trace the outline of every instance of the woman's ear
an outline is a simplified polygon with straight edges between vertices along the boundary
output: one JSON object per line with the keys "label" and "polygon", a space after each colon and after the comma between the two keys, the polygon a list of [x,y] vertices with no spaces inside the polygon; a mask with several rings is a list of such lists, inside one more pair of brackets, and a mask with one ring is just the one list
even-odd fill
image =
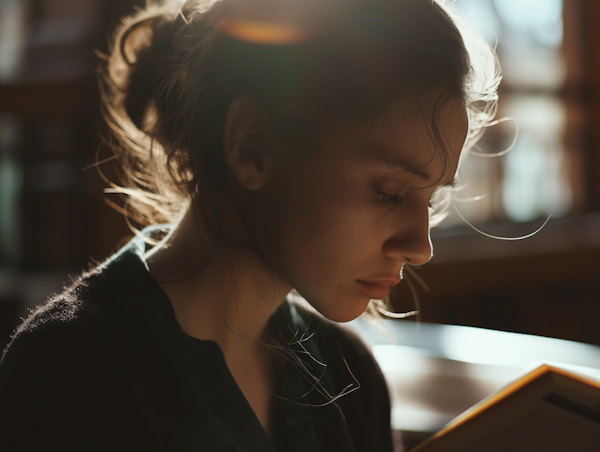
{"label": "woman's ear", "polygon": [[241,186],[248,190],[257,190],[264,185],[271,164],[274,145],[273,134],[267,117],[256,101],[248,97],[242,97],[235,100],[230,106],[225,122],[223,142],[223,150],[226,162]]}

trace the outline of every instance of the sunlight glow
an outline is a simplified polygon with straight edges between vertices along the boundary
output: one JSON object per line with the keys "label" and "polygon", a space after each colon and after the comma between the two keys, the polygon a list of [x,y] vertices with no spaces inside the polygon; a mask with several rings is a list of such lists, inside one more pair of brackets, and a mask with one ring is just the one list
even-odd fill
{"label": "sunlight glow", "polygon": [[494,6],[500,17],[512,27],[522,29],[533,28],[555,23],[561,20],[562,14],[562,0],[494,0]]}
{"label": "sunlight glow", "polygon": [[274,23],[241,21],[237,22],[230,21],[224,24],[221,30],[225,33],[237,39],[259,44],[270,44],[279,45],[296,43],[306,39],[306,33],[299,29],[291,26],[275,24]]}

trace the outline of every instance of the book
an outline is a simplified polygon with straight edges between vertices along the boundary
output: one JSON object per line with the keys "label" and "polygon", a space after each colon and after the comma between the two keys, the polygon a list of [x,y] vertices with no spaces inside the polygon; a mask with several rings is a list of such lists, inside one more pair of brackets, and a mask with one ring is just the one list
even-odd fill
{"label": "book", "polygon": [[542,365],[497,391],[456,418],[431,437],[409,452],[588,452],[600,452],[600,382],[548,365]]}

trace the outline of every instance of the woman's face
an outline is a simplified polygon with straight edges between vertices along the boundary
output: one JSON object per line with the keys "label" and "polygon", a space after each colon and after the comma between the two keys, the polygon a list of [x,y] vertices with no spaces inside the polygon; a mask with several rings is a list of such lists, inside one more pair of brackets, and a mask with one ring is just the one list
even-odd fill
{"label": "woman's face", "polygon": [[326,317],[335,321],[349,321],[364,312],[370,299],[382,299],[389,291],[390,287],[400,282],[404,263],[416,265],[427,263],[432,254],[429,232],[429,200],[436,187],[452,184],[468,128],[467,114],[461,100],[457,99],[446,103],[439,116],[438,131],[446,144],[447,160],[444,165],[426,118],[431,118],[431,107],[399,106],[371,127],[344,129],[320,140],[316,148],[301,154],[288,155],[276,163],[277,167],[257,197],[256,230],[266,256],[280,271],[284,279]]}

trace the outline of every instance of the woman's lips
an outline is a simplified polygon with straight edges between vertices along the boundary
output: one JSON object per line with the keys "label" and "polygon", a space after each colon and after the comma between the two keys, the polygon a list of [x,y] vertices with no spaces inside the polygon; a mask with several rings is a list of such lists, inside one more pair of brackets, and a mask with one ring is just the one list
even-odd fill
{"label": "woman's lips", "polygon": [[388,284],[385,285],[373,282],[357,280],[358,285],[367,296],[372,299],[381,299],[385,298],[388,294],[390,290],[392,284],[388,285]]}

